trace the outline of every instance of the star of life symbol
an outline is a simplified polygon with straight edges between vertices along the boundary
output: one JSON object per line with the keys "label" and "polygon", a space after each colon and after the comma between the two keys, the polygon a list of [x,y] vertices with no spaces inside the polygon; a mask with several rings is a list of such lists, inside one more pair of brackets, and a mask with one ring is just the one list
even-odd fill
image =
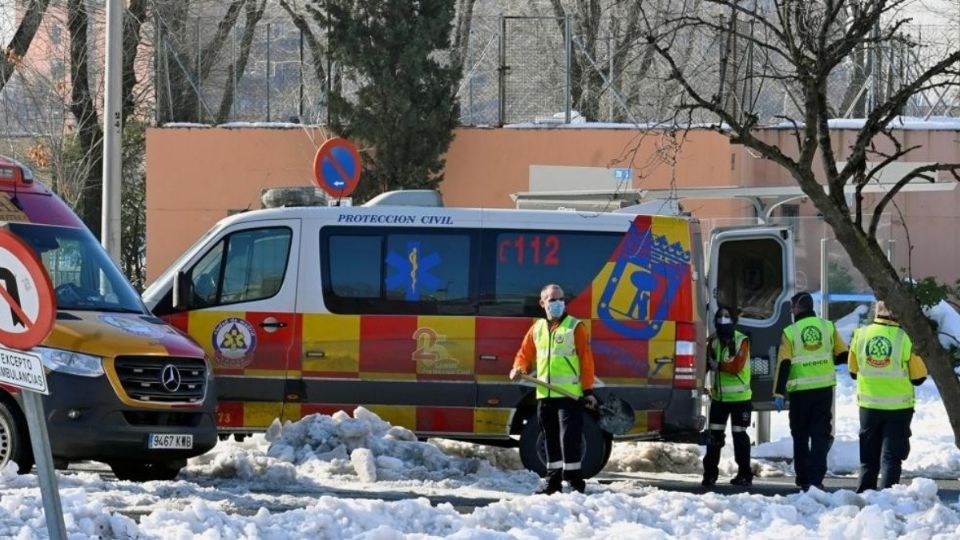
{"label": "star of life symbol", "polygon": [[436,292],[442,284],[441,280],[430,272],[443,261],[437,252],[431,252],[424,256],[420,241],[409,241],[407,245],[406,254],[402,255],[392,251],[388,255],[386,261],[393,273],[386,278],[385,282],[389,291],[403,290],[404,300],[411,301],[419,301],[422,293],[429,293]]}
{"label": "star of life symbol", "polygon": [[256,346],[256,331],[250,323],[241,318],[232,317],[223,320],[215,327],[212,337],[212,343],[218,363],[224,367],[235,368],[244,368],[252,362],[252,353]]}

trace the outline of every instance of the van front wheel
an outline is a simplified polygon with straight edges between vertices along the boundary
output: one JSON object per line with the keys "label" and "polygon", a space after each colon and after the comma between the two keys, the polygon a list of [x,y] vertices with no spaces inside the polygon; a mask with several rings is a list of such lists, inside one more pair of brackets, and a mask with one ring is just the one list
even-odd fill
{"label": "van front wheel", "polygon": [[7,401],[0,401],[0,470],[12,460],[18,464],[20,474],[28,473],[33,466],[34,462],[28,430],[25,421]]}
{"label": "van front wheel", "polygon": [[[584,411],[583,416],[581,470],[584,478],[591,478],[600,472],[605,464],[608,446],[604,433],[597,424],[593,416]],[[546,475],[546,456],[545,441],[535,414],[526,418],[521,434],[519,448],[521,460],[525,468],[535,472],[542,477]]]}

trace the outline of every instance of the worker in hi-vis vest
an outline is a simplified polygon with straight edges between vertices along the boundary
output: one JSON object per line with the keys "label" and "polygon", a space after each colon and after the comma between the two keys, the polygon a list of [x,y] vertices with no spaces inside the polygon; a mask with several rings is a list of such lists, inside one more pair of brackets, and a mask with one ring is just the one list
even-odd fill
{"label": "worker in hi-vis vest", "polygon": [[789,423],[793,444],[793,463],[796,484],[803,492],[814,486],[823,491],[823,480],[827,471],[827,457],[834,440],[832,427],[834,388],[836,383],[835,366],[847,362],[847,347],[833,323],[816,316],[812,296],[807,292],[799,292],[790,299],[793,323],[783,330],[778,356],[778,366],[774,382],[774,405],[777,411],[784,409],[784,397],[789,396]]}
{"label": "worker in hi-vis vest", "polygon": [[872,324],[856,330],[851,341],[849,360],[849,373],[856,381],[860,420],[860,472],[857,493],[877,488],[880,476],[879,488],[883,489],[899,483],[902,461],[909,456],[910,425],[914,410],[914,387],[923,383],[928,373],[922,359],[912,352],[912,341],[882,301],[877,301],[875,308],[875,318]]}
{"label": "worker in hi-vis vest", "polygon": [[752,409],[750,350],[749,337],[734,329],[738,318],[735,309],[720,305],[714,316],[715,333],[707,338],[707,357],[712,379],[711,400],[706,437],[706,451],[703,461],[703,471],[702,487],[713,487],[718,479],[720,454],[725,442],[725,432],[728,416],[730,419],[735,459],[739,471],[729,483],[740,486],[751,486],[753,475],[750,463],[750,440],[747,430],[750,424]]}
{"label": "worker in hi-vis vest", "polygon": [[584,406],[594,409],[598,402],[593,394],[594,376],[594,361],[585,324],[566,313],[563,289],[557,284],[549,284],[541,290],[539,303],[545,312],[545,318],[537,320],[527,332],[516,356],[509,378],[516,380],[529,371],[532,364],[536,363],[536,378],[582,398],[582,400],[563,396],[542,386],[537,387],[537,416],[546,444],[546,483],[535,493],[548,495],[561,491],[564,479],[574,491],[583,493],[586,487],[581,470],[582,442],[582,418]]}

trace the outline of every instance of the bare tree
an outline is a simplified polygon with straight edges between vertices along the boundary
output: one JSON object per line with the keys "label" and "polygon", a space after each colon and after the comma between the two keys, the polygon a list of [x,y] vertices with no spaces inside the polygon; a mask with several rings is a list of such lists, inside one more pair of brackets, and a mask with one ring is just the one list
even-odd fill
{"label": "bare tree", "polygon": [[[869,208],[862,191],[886,167],[919,147],[905,147],[888,126],[905,104],[921,92],[948,87],[960,72],[960,51],[955,43],[914,75],[900,82],[895,90],[869,110],[852,147],[838,149],[830,136],[831,105],[827,93],[827,79],[857,48],[895,42],[913,46],[900,32],[906,21],[900,15],[908,0],[703,0],[707,10],[678,10],[659,27],[648,25],[647,40],[683,91],[683,99],[675,109],[688,117],[705,111],[715,119],[718,131],[784,168],[812,201],[877,296],[886,301],[923,356],[941,394],[957,444],[960,448],[960,381],[952,367],[952,357],[941,346],[910,281],[904,279],[890,263],[876,238],[881,216],[902,188],[912,181],[933,181],[937,172],[950,172],[957,180],[960,163],[938,163],[919,166],[905,175]],[[675,33],[692,31],[722,36],[728,31],[751,44],[757,53],[757,70],[752,74],[753,82],[785,85],[800,94],[798,113],[779,118],[791,126],[797,151],[792,153],[764,141],[757,132],[760,116],[750,101],[733,111],[726,106],[725,95],[734,90],[723,77],[714,87],[706,90],[700,82],[704,74],[686,69],[676,60],[676,53],[669,45]],[[758,31],[751,33],[719,23],[720,15],[735,14]],[[843,192],[848,185],[855,187],[854,207],[848,206]],[[714,58],[714,64],[721,70],[727,58]],[[893,151],[879,151],[879,143],[886,142]],[[821,169],[823,184],[814,173]],[[880,163],[871,167],[868,158]],[[847,163],[837,164],[843,156]]]}
{"label": "bare tree", "polygon": [[27,3],[26,10],[13,36],[0,55],[0,91],[5,86],[21,63],[28,50],[44,16],[50,0],[32,0]]}
{"label": "bare tree", "polygon": [[[236,61],[228,66],[227,81],[242,77],[246,70],[246,65],[249,58],[254,35],[258,24],[263,16],[266,5],[266,0],[248,0],[245,5],[245,20],[243,34],[241,40],[240,48]],[[216,123],[223,123],[229,120],[235,97],[233,84],[226,84],[216,118]],[[204,78],[207,74],[201,74]]]}
{"label": "bare tree", "polygon": [[[158,36],[157,45],[158,49],[157,114],[159,122],[214,120],[214,113],[203,100],[202,87],[213,76],[214,68],[220,65],[222,52],[241,15],[246,12],[248,16],[252,13],[263,13],[262,5],[266,0],[232,0],[228,3],[203,2],[187,0],[152,0]],[[207,40],[201,28],[203,17],[220,17],[215,29]],[[247,3],[256,4],[259,8],[243,10]],[[230,86],[222,80],[218,80],[217,85]],[[242,72],[237,72],[237,77],[242,76]]]}

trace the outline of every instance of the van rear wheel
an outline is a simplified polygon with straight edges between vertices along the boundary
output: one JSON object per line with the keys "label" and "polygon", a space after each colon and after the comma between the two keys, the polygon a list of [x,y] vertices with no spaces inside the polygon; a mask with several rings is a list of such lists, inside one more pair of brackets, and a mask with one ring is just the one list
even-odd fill
{"label": "van rear wheel", "polygon": [[5,401],[0,401],[0,468],[5,467],[11,460],[18,464],[20,474],[28,473],[33,466],[34,462],[28,430],[24,420],[15,408]]}
{"label": "van rear wheel", "polygon": [[[583,416],[581,470],[584,478],[591,478],[600,472],[605,464],[605,458],[609,456],[608,451],[609,446],[603,432],[597,424],[593,416],[584,411]],[[525,468],[537,473],[541,477],[546,476],[546,454],[545,441],[535,414],[527,417],[521,434],[519,448],[521,460]]]}
{"label": "van rear wheel", "polygon": [[127,480],[137,482],[141,482],[157,480],[172,480],[176,478],[182,467],[186,464],[185,460],[170,460],[172,461],[148,462],[134,462],[126,461],[112,462],[109,464],[113,472],[119,480]]}

